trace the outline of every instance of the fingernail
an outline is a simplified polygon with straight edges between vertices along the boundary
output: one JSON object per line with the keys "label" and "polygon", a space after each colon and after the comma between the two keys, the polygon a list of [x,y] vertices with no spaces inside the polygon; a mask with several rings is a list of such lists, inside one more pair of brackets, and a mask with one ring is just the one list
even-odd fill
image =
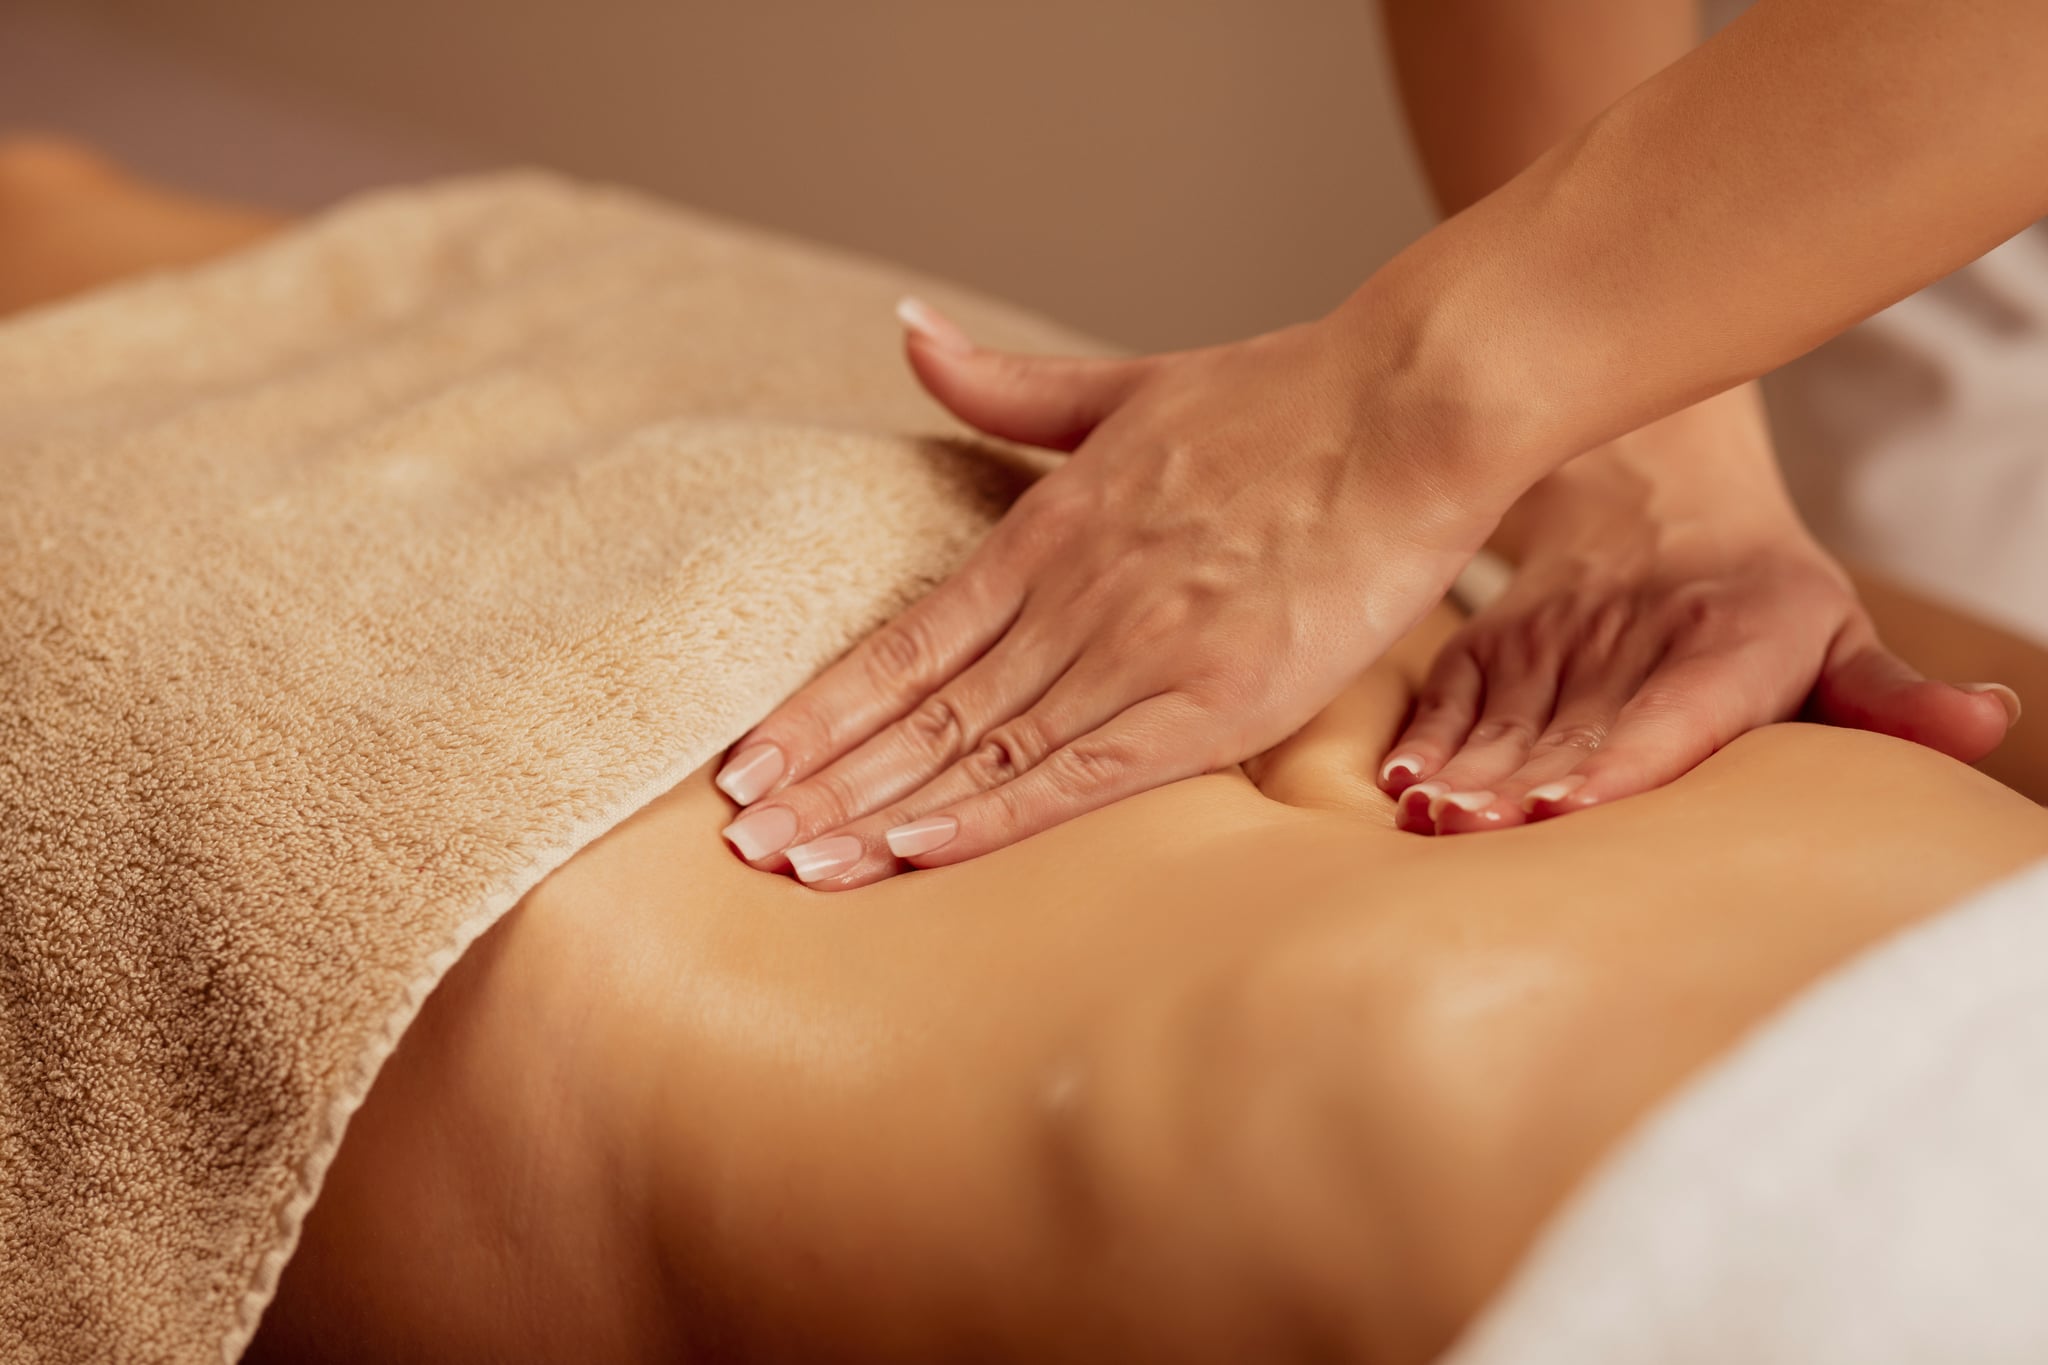
{"label": "fingernail", "polygon": [[936,816],[922,819],[889,829],[884,836],[891,853],[900,858],[907,858],[930,852],[950,842],[958,831],[958,820],[950,816]]}
{"label": "fingernail", "polygon": [[975,350],[974,343],[960,327],[916,296],[904,296],[896,306],[896,316],[903,326],[950,353],[965,354]]}
{"label": "fingernail", "polygon": [[1412,781],[1421,775],[1423,760],[1418,756],[1411,753],[1402,753],[1389,758],[1380,770],[1379,779],[1382,786],[1391,783],[1397,774],[1402,774]]}
{"label": "fingernail", "polygon": [[1436,799],[1449,790],[1443,783],[1432,781],[1417,784],[1404,791],[1400,799],[1403,809],[1412,815],[1432,809]]}
{"label": "fingernail", "polygon": [[734,756],[715,777],[715,784],[738,804],[745,806],[764,796],[784,771],[786,762],[784,755],[777,745],[764,743],[750,746]]}
{"label": "fingernail", "polygon": [[1520,804],[1525,813],[1533,813],[1536,805],[1560,802],[1587,781],[1586,776],[1574,774],[1530,789],[1524,796]]}
{"label": "fingernail", "polygon": [[787,848],[786,853],[798,878],[807,884],[836,875],[849,869],[861,859],[863,848],[860,839],[850,835],[839,835]]}
{"label": "fingernail", "polygon": [[1961,684],[1961,690],[1974,694],[1991,693],[1996,694],[2007,712],[2009,727],[2017,723],[2021,717],[2022,709],[2020,700],[2016,692],[2008,686],[1996,683]]}
{"label": "fingernail", "polygon": [[798,823],[796,813],[787,806],[775,805],[747,811],[720,832],[746,860],[758,860],[785,848],[795,836]]}
{"label": "fingernail", "polygon": [[1453,807],[1468,813],[1477,813],[1493,805],[1497,798],[1492,791],[1451,791],[1432,798],[1429,809],[1430,819],[1437,820],[1445,806]]}

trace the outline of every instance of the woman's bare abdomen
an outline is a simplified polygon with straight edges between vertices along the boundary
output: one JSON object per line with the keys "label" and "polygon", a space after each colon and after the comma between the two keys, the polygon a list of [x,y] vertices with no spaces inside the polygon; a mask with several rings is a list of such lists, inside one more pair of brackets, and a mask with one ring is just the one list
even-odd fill
{"label": "woman's bare abdomen", "polygon": [[[1931,752],[1872,735],[1787,725],[1749,735],[1669,789],[1584,815],[1486,836],[1431,841],[1397,832],[1370,775],[1448,618],[1440,615],[1294,740],[1254,764],[1135,798],[975,863],[830,897],[747,869],[717,839],[729,809],[701,772],[539,886],[436,997],[365,1108],[373,1142],[352,1133],[287,1281],[276,1324],[301,1340],[348,1299],[349,1266],[394,1264],[425,1203],[519,1199],[530,1248],[592,1245],[590,1261],[451,1256],[438,1282],[395,1270],[355,1305],[357,1321],[431,1321],[441,1355],[588,1347],[574,1329],[552,1337],[542,1318],[620,1322],[619,1354],[903,1360],[997,1354],[1242,1360],[1337,1352],[1366,1359],[1428,1359],[1503,1278],[1542,1220],[1624,1128],[1769,1011],[1862,947],[2048,851],[2048,815],[2008,790]],[[463,1075],[560,1075],[537,1099],[504,1080],[466,1091]],[[498,1178],[458,1188],[421,1173],[483,1162]],[[448,1137],[473,1126],[494,1135],[484,1156]],[[517,1324],[486,1307],[511,1295],[534,1310]]]}

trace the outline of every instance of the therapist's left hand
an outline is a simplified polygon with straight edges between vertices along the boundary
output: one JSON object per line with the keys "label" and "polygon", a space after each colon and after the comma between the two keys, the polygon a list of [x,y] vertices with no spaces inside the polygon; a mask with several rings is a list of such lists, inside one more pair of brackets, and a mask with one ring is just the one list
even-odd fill
{"label": "therapist's left hand", "polygon": [[997,437],[1074,454],[1030,489],[951,579],[850,651],[738,743],[716,781],[745,810],[725,834],[745,859],[831,890],[863,885],[912,865],[927,868],[972,859],[1126,796],[1232,764],[1277,742],[1305,722],[1432,606],[1520,489],[1485,504],[1431,425],[1443,395],[1404,395],[1397,364],[1376,372],[1372,343],[1325,320],[1216,348],[1134,359],[1037,359],[981,349],[928,307],[906,301],[907,357],[925,388],[966,423]]}

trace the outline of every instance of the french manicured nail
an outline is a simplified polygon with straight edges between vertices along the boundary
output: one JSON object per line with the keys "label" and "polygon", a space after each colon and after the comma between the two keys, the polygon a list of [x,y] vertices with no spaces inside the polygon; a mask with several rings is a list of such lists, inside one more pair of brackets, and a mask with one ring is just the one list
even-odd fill
{"label": "french manicured nail", "polygon": [[714,780],[716,785],[741,806],[748,805],[765,795],[784,771],[787,762],[782,752],[775,744],[764,743],[750,746],[736,754],[720,771]]}
{"label": "french manicured nail", "polygon": [[1393,756],[1386,760],[1379,774],[1380,783],[1383,787],[1393,781],[1397,774],[1403,775],[1411,781],[1421,775],[1423,760],[1418,756],[1411,753],[1401,753]]}
{"label": "french manicured nail", "polygon": [[1995,683],[1962,684],[1961,690],[1971,693],[1991,693],[1996,695],[2003,705],[2008,715],[2008,726],[2016,724],[2021,717],[2022,709],[2020,700],[2016,692],[2006,685]]}
{"label": "french manicured nail", "polygon": [[1538,804],[1552,804],[1562,801],[1587,781],[1586,776],[1574,774],[1530,789],[1524,796],[1520,804],[1525,813],[1532,813]]}
{"label": "french manicured nail", "polygon": [[974,343],[960,327],[928,304],[913,296],[905,296],[896,304],[896,316],[904,327],[929,340],[941,349],[957,354],[969,353],[975,349]]}
{"label": "french manicured nail", "polygon": [[936,816],[922,819],[889,829],[884,836],[890,850],[898,858],[907,858],[931,852],[951,841],[958,831],[958,820],[950,816]]}
{"label": "french manicured nail", "polygon": [[746,860],[754,861],[782,851],[797,833],[797,815],[788,806],[774,805],[747,811],[727,826],[721,833]]}
{"label": "french manicured nail", "polygon": [[1439,782],[1431,781],[1417,784],[1406,789],[1400,797],[1401,807],[1411,815],[1424,813],[1433,807],[1436,799],[1448,791],[1447,785]]}
{"label": "french manicured nail", "polygon": [[860,860],[863,850],[861,842],[856,836],[838,835],[787,848],[786,853],[798,878],[808,884],[846,872]]}
{"label": "french manicured nail", "polygon": [[1486,809],[1496,802],[1496,795],[1490,791],[1449,791],[1432,798],[1429,808],[1429,815],[1432,820],[1438,819],[1444,807],[1453,807],[1467,813],[1477,813]]}

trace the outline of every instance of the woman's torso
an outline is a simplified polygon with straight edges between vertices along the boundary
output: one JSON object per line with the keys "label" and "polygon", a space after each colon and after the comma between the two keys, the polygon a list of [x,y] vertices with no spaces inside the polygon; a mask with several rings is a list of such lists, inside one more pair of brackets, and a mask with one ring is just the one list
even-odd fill
{"label": "woman's torso", "polygon": [[[1339,1297],[1358,1318],[1320,1326],[1400,1359],[1433,1350],[1504,1276],[1542,1219],[1626,1126],[1764,1015],[1849,955],[2048,851],[2048,814],[2001,786],[1930,751],[1862,733],[1783,725],[1746,737],[1668,789],[1571,818],[1475,838],[1429,839],[1398,833],[1370,775],[1450,619],[1442,612],[1298,736],[1240,773],[1210,775],[1128,801],[971,864],[829,898],[743,867],[716,838],[728,810],[702,774],[562,869],[530,898],[527,913],[612,926],[660,978],[667,1045],[653,1053],[688,1102],[730,1117],[720,1187],[779,1189],[800,1169],[806,1213],[830,1225],[888,1223],[905,1245],[937,1258],[969,1228],[1013,1228],[981,1264],[949,1262],[960,1293],[1058,1304],[1086,1294],[1059,1205],[1082,1189],[1091,1231],[1139,1263],[1173,1262],[1198,1245],[1245,1268],[1284,1263],[1331,1282],[1377,1264],[1377,1292]],[[1186,1316],[1191,1333],[1249,1321],[1268,1309],[1232,1288]],[[721,1240],[722,1271],[745,1279],[777,1253],[742,1237]]]}

